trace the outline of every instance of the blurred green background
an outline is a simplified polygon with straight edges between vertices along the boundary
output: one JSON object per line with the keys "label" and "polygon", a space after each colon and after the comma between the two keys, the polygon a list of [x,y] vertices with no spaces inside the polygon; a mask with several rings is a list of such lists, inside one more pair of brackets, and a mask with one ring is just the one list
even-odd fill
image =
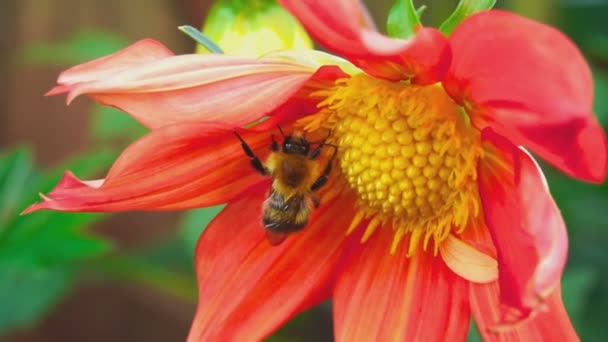
{"label": "blurred green background", "polygon": [[[194,43],[175,28],[185,23],[199,28],[212,1],[196,0],[8,0],[0,2],[0,115],[0,341],[181,341],[186,337],[196,302],[196,284],[192,268],[193,251],[198,235],[220,208],[203,209],[179,213],[70,214],[41,212],[25,216],[17,216],[26,206],[37,199],[38,192],[46,192],[55,184],[65,169],[70,169],[83,178],[101,177],[121,150],[146,131],[129,117],[113,109],[100,106],[83,97],[67,108],[62,97],[45,98],[41,95],[52,87],[59,72],[71,65],[115,51],[140,38],[151,37],[159,39],[179,54],[193,51]],[[568,224],[570,235],[570,257],[563,281],[564,301],[581,338],[586,341],[608,341],[605,315],[608,311],[608,185],[593,186],[572,180],[544,165],[551,188]],[[584,52],[593,69],[596,89],[595,110],[605,128],[608,124],[608,0],[603,0],[499,0],[497,6],[558,27],[571,37]],[[296,318],[269,340],[275,341],[332,341],[331,307],[325,304]],[[453,10],[457,0],[415,1],[428,7],[423,17],[424,24],[436,26]],[[379,27],[383,27],[391,1],[367,1]],[[473,328],[470,341],[480,340]]]}

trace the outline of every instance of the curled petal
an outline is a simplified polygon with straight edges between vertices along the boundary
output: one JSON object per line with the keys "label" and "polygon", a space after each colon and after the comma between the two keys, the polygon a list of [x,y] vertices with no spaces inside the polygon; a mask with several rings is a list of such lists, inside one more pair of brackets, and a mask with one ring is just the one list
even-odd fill
{"label": "curled petal", "polygon": [[454,272],[463,278],[472,282],[479,283],[485,283],[495,281],[498,276],[498,269],[497,261],[492,257],[480,251],[467,243],[450,234],[447,239],[440,245],[439,250],[443,259],[448,267]]}
{"label": "curled petal", "polygon": [[378,32],[367,10],[359,0],[324,1],[320,0],[281,0],[280,2],[295,16],[299,19],[313,37],[323,45],[332,50],[344,56],[356,65],[372,75],[393,80],[413,79],[417,83],[432,83],[441,79],[449,65],[449,49],[446,38],[437,30],[430,28],[419,28],[416,37],[406,40],[391,38]]}
{"label": "curled petal", "polygon": [[228,205],[212,222],[200,238],[197,248],[195,261],[199,287],[199,303],[188,341],[256,341],[261,340],[298,312],[329,298],[334,275],[345,241],[344,232],[353,215],[354,200],[341,198],[327,202],[323,201],[320,207],[314,211],[309,223],[301,232],[291,235],[281,245],[274,247],[267,241],[262,224],[262,204],[267,194],[269,184],[265,183]]}
{"label": "curled petal", "polygon": [[456,101],[465,106],[479,127],[490,126],[519,145],[526,146],[573,177],[600,183],[606,175],[607,163],[606,136],[593,116],[593,83],[589,67],[578,49],[565,35],[550,27],[516,15],[500,11],[489,11],[470,16],[457,27],[450,39],[452,50],[452,65],[443,83],[447,90]]}
{"label": "curled petal", "polygon": [[[86,94],[103,104],[118,108],[130,114],[147,127],[155,128],[181,121],[221,121],[234,127],[253,122],[285,103],[309,81],[328,78],[333,79],[344,76],[336,66],[321,68],[315,67],[292,60],[274,58],[256,59],[213,54],[185,55],[151,59],[141,58],[141,62],[133,65],[133,61],[138,55],[129,58],[125,68],[106,73],[101,72],[86,74],[82,81],[74,83],[62,83],[50,93],[68,92],[68,102],[82,94]],[[105,64],[120,65],[125,60],[122,56],[135,49],[131,47],[120,53],[106,57]],[[73,68],[91,69],[85,65]]]}
{"label": "curled petal", "polygon": [[415,255],[408,258],[406,244],[402,244],[393,255],[389,252],[394,232],[388,227],[379,227],[370,239],[353,252],[338,278],[334,292],[334,317],[336,341],[465,341],[469,326],[470,314],[467,295],[468,291],[468,282],[451,271],[444,263],[442,259],[419,249]]}
{"label": "curled petal", "polygon": [[488,342],[501,341],[580,341],[564,307],[561,297],[561,289],[558,285],[548,297],[540,311],[526,320],[512,325],[496,325],[501,318],[499,298],[500,292],[498,282],[487,284],[472,284],[470,288],[470,299],[472,313],[483,340]]}
{"label": "curled petal", "polygon": [[[63,211],[96,211],[159,210],[171,210],[193,208],[213,205],[227,202],[250,186],[264,179],[250,167],[248,157],[244,154],[239,141],[233,134],[233,130],[217,124],[185,122],[161,128],[150,133],[128,147],[115,162],[104,181],[87,182],[79,180],[69,171],[52,191],[44,197],[42,203],[36,203],[26,210],[26,213],[42,209],[49,209]],[[270,136],[243,130],[241,134],[255,152],[263,159],[269,152]]]}
{"label": "curled petal", "polygon": [[479,168],[479,189],[487,225],[497,252],[499,267],[499,282],[501,290],[501,302],[507,307],[502,322],[514,322],[528,318],[538,310],[543,302],[557,287],[566,262],[568,241],[565,224],[558,208],[552,198],[541,170],[529,154],[513,145],[506,139],[486,128],[482,135],[485,154]]}
{"label": "curled petal", "polygon": [[173,56],[173,53],[161,43],[152,39],[143,39],[113,54],[96,59],[73,67],[61,73],[58,79],[58,86],[49,91],[46,95],[52,95],[69,91],[69,86],[74,84],[93,81],[103,79],[121,71],[140,65],[140,64]]}

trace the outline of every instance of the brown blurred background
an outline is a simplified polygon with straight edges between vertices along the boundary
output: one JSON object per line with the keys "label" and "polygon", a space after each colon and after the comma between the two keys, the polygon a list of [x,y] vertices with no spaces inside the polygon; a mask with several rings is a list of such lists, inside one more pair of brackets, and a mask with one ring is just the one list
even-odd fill
{"label": "brown blurred background", "polygon": [[[42,97],[52,87],[61,68],[57,67],[24,67],[12,52],[19,51],[35,43],[61,40],[81,29],[97,29],[116,32],[132,41],[147,37],[154,37],[167,45],[177,53],[185,53],[193,50],[194,43],[175,28],[183,23],[199,27],[210,1],[176,0],[2,0],[0,4],[0,129],[0,149],[24,142],[33,147],[37,161],[44,164],[56,163],[71,154],[84,149],[90,145],[88,130],[91,101],[82,97],[66,108],[64,96]],[[148,290],[123,284],[81,282],[74,291],[37,326],[12,333],[10,341],[180,341],[185,339],[194,309],[194,305]],[[121,248],[128,249],[168,238],[176,220],[176,213],[127,213],[114,216],[95,229],[101,234],[110,236]]]}

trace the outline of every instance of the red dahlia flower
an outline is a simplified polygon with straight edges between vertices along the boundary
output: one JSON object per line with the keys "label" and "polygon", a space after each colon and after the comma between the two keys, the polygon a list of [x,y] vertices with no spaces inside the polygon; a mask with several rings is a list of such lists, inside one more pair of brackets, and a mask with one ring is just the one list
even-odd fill
{"label": "red dahlia flower", "polygon": [[[115,54],[65,70],[51,94],[68,93],[68,101],[83,93],[101,103],[120,108],[152,130],[124,151],[103,180],[82,181],[68,172],[53,191],[27,210],[103,211],[187,209],[229,203],[200,237],[196,253],[200,298],[189,341],[248,341],[262,339],[295,314],[332,297],[337,341],[465,340],[472,314],[485,340],[577,340],[561,300],[560,279],[567,255],[567,236],[563,220],[548,190],[543,174],[524,146],[569,175],[586,181],[601,182],[606,174],[606,139],[592,112],[592,79],[588,66],[575,46],[560,31],[504,11],[481,12],[464,20],[448,38],[433,28],[420,27],[412,40],[391,39],[377,32],[366,10],[356,1],[294,1],[281,1],[322,45],[346,57],[350,62],[319,52],[274,53],[258,59],[209,54],[176,56],[159,43],[145,39]],[[233,131],[237,130],[258,156],[266,157],[277,123],[287,132],[304,131],[312,140],[330,135],[328,142],[338,147],[328,184],[319,191],[321,206],[311,214],[308,225],[278,246],[268,244],[261,222],[262,204],[270,188],[270,179],[253,171]]]}

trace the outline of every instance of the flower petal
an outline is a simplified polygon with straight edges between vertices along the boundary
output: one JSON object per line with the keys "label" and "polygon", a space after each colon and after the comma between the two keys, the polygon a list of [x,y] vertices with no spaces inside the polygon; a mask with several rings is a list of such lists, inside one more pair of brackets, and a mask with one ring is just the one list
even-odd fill
{"label": "flower petal", "polygon": [[446,38],[437,30],[430,28],[419,28],[416,37],[406,40],[391,38],[378,32],[367,10],[359,0],[345,0],[333,1],[311,0],[307,1],[295,0],[281,0],[280,2],[295,16],[299,19],[313,37],[326,47],[342,55],[364,70],[372,75],[393,80],[413,79],[418,83],[432,83],[441,79],[449,65],[449,49]]}
{"label": "flower petal", "polygon": [[[128,147],[113,165],[105,180],[94,183],[81,181],[69,172],[48,195],[43,197],[43,202],[32,205],[25,213],[43,209],[49,209],[63,211],[116,211],[139,210],[170,210],[203,207],[227,202],[250,186],[262,181],[263,177],[253,170],[249,164],[249,158],[244,154],[239,141],[234,135],[232,129],[217,124],[203,123],[180,123],[155,130]],[[270,134],[242,130],[241,134],[255,152],[263,159],[270,151]]]}
{"label": "flower petal", "polygon": [[527,318],[539,308],[543,300],[549,296],[558,284],[566,262],[568,241],[565,224],[557,207],[552,198],[542,172],[531,156],[522,149],[517,148],[504,138],[486,128],[482,134],[485,155],[479,170],[479,189],[487,225],[497,252],[499,267],[499,280],[501,291],[501,300],[511,312],[503,317],[503,321],[517,321]]}
{"label": "flower petal", "polygon": [[353,75],[361,73],[362,71],[348,61],[338,56],[317,50],[281,50],[279,51],[274,51],[266,55],[266,57],[274,59],[285,60],[307,65],[316,68],[320,68],[323,66],[336,66],[345,73],[342,77],[348,77],[348,75]]}
{"label": "flower petal", "polygon": [[199,240],[196,255],[196,265],[199,287],[199,303],[188,341],[256,341],[261,340],[298,312],[329,298],[335,269],[345,242],[345,231],[354,213],[354,199],[341,197],[322,203],[313,213],[310,223],[300,232],[292,235],[279,246],[272,247],[267,240],[261,223],[262,207],[268,188],[267,183],[227,206],[208,227]]}
{"label": "flower petal", "polygon": [[168,48],[158,41],[151,39],[143,39],[113,54],[96,59],[73,67],[61,73],[58,79],[58,86],[52,89],[47,95],[52,95],[65,92],[69,90],[69,85],[103,79],[121,71],[140,65],[140,64],[173,56],[173,54]]}
{"label": "flower petal", "polygon": [[499,298],[500,294],[498,282],[487,284],[472,284],[470,288],[471,300],[471,308],[475,321],[484,341],[490,342],[497,341],[580,341],[574,329],[562,302],[560,285],[556,287],[546,300],[544,308],[528,319],[515,325],[497,325],[501,318]]}
{"label": "flower petal", "polygon": [[[96,72],[88,73],[83,81],[74,83],[61,83],[52,93],[68,92],[68,103],[80,94],[88,94],[98,102],[118,108],[132,115],[143,124],[150,128],[155,128],[181,121],[221,121],[229,125],[238,126],[253,122],[266,115],[287,101],[310,80],[343,77],[344,73],[336,72],[337,66],[319,68],[292,60],[267,58],[258,59],[212,54],[173,56],[150,60],[143,58],[134,66],[132,55],[123,69],[113,73]],[[104,63],[120,66],[126,53],[107,56]],[[129,52],[135,48],[126,48]]]}
{"label": "flower petal", "polygon": [[467,243],[450,234],[447,239],[442,242],[439,248],[442,257],[447,266],[454,272],[466,280],[477,283],[485,283],[495,281],[498,276],[498,265],[496,260],[492,257],[478,250]]}
{"label": "flower petal", "polygon": [[465,339],[469,328],[470,313],[467,296],[468,290],[468,282],[450,271],[441,258],[421,250],[409,259],[407,255],[407,244],[403,242],[394,254],[389,253],[393,234],[391,227],[379,227],[369,240],[354,251],[344,269],[338,278],[334,292],[334,317],[336,341],[343,341],[461,341]]}
{"label": "flower petal", "polygon": [[470,16],[456,28],[450,40],[453,57],[451,68],[443,84],[455,100],[465,106],[479,127],[490,126],[519,145],[527,146],[542,157],[572,176],[589,181],[600,182],[605,178],[607,167],[607,147],[605,134],[593,116],[593,83],[589,67],[578,49],[565,35],[550,27],[516,15],[500,11],[489,11]]}

